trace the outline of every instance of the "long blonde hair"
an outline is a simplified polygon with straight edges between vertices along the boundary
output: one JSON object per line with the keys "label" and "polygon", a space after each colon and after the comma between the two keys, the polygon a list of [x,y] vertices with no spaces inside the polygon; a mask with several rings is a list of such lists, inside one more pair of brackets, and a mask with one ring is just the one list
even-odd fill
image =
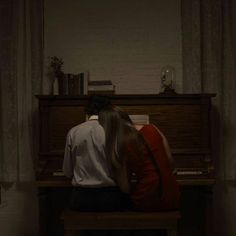
{"label": "long blonde hair", "polygon": [[132,122],[127,113],[120,108],[116,106],[110,106],[100,111],[99,116],[99,122],[103,127],[105,131],[106,140],[105,149],[107,159],[111,166],[117,182],[123,192],[129,192],[129,184],[127,166],[127,159],[129,155],[129,148],[132,144],[132,152],[138,156],[143,157],[145,147],[141,136],[134,126]]}

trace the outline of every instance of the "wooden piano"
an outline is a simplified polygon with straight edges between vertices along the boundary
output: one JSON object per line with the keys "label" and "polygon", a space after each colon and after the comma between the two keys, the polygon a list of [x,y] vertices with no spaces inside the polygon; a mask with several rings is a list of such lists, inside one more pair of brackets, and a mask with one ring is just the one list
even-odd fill
{"label": "wooden piano", "polygon": [[[149,116],[149,122],[155,124],[165,135],[168,139],[175,162],[175,166],[177,171],[177,179],[180,185],[184,187],[197,187],[212,186],[214,182],[214,168],[211,150],[211,100],[214,94],[195,94],[161,95],[109,95],[113,104],[121,107],[131,115],[144,114]],[[38,95],[39,107],[39,154],[38,167],[36,181],[39,188],[39,196],[44,199],[41,203],[47,208],[50,201],[55,203],[53,199],[57,198],[58,194],[62,196],[65,192],[69,192],[71,186],[70,181],[63,176],[61,171],[65,144],[66,135],[70,128],[86,120],[85,107],[88,100],[88,96],[60,96]],[[59,200],[58,206],[64,207]],[[41,213],[45,210],[40,209]]]}

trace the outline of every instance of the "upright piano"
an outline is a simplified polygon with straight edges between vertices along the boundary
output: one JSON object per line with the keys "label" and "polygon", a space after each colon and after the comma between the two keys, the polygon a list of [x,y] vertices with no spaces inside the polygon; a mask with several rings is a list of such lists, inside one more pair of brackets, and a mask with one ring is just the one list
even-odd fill
{"label": "upright piano", "polygon": [[[170,95],[161,94],[157,95],[108,95],[114,105],[119,106],[131,115],[148,115],[149,121],[158,127],[164,134],[168,140],[175,163],[177,178],[181,188],[192,187],[211,187],[214,183],[214,161],[212,156],[211,143],[211,106],[211,101],[214,94],[177,94]],[[65,193],[70,191],[71,187],[70,180],[63,176],[62,170],[62,165],[66,136],[70,128],[85,121],[86,117],[85,109],[89,97],[85,95],[81,96],[66,96],[36,95],[39,102],[39,155],[36,182],[39,189],[39,196],[41,200],[40,207],[47,208],[52,206],[48,202],[55,203],[53,199],[66,195]],[[54,210],[60,205],[61,208],[65,206],[58,200],[58,206]],[[45,213],[45,209],[40,209],[41,214]],[[50,230],[46,227],[46,231],[51,231]]]}

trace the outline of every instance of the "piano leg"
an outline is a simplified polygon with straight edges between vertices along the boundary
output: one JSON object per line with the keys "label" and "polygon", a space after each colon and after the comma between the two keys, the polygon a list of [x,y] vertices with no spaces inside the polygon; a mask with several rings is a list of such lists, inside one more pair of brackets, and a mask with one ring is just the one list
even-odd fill
{"label": "piano leg", "polygon": [[64,232],[63,223],[61,219],[61,215],[62,211],[66,208],[66,206],[68,203],[68,199],[70,195],[71,189],[69,188],[65,188],[47,187],[43,188],[41,186],[38,191],[39,207],[39,236],[50,236],[54,235],[59,236],[63,236]]}
{"label": "piano leg", "polygon": [[212,187],[205,187],[203,194],[204,194],[205,204],[204,208],[205,212],[205,223],[204,221],[205,234],[206,236],[210,236],[213,235],[213,221],[212,223],[213,217],[213,197],[212,199],[213,195]]}

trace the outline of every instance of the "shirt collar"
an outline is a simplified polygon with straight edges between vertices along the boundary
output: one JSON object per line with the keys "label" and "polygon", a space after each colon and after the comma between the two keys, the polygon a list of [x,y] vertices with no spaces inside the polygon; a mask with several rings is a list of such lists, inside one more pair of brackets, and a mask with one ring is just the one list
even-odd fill
{"label": "shirt collar", "polygon": [[91,115],[89,118],[89,120],[98,120],[98,115]]}

